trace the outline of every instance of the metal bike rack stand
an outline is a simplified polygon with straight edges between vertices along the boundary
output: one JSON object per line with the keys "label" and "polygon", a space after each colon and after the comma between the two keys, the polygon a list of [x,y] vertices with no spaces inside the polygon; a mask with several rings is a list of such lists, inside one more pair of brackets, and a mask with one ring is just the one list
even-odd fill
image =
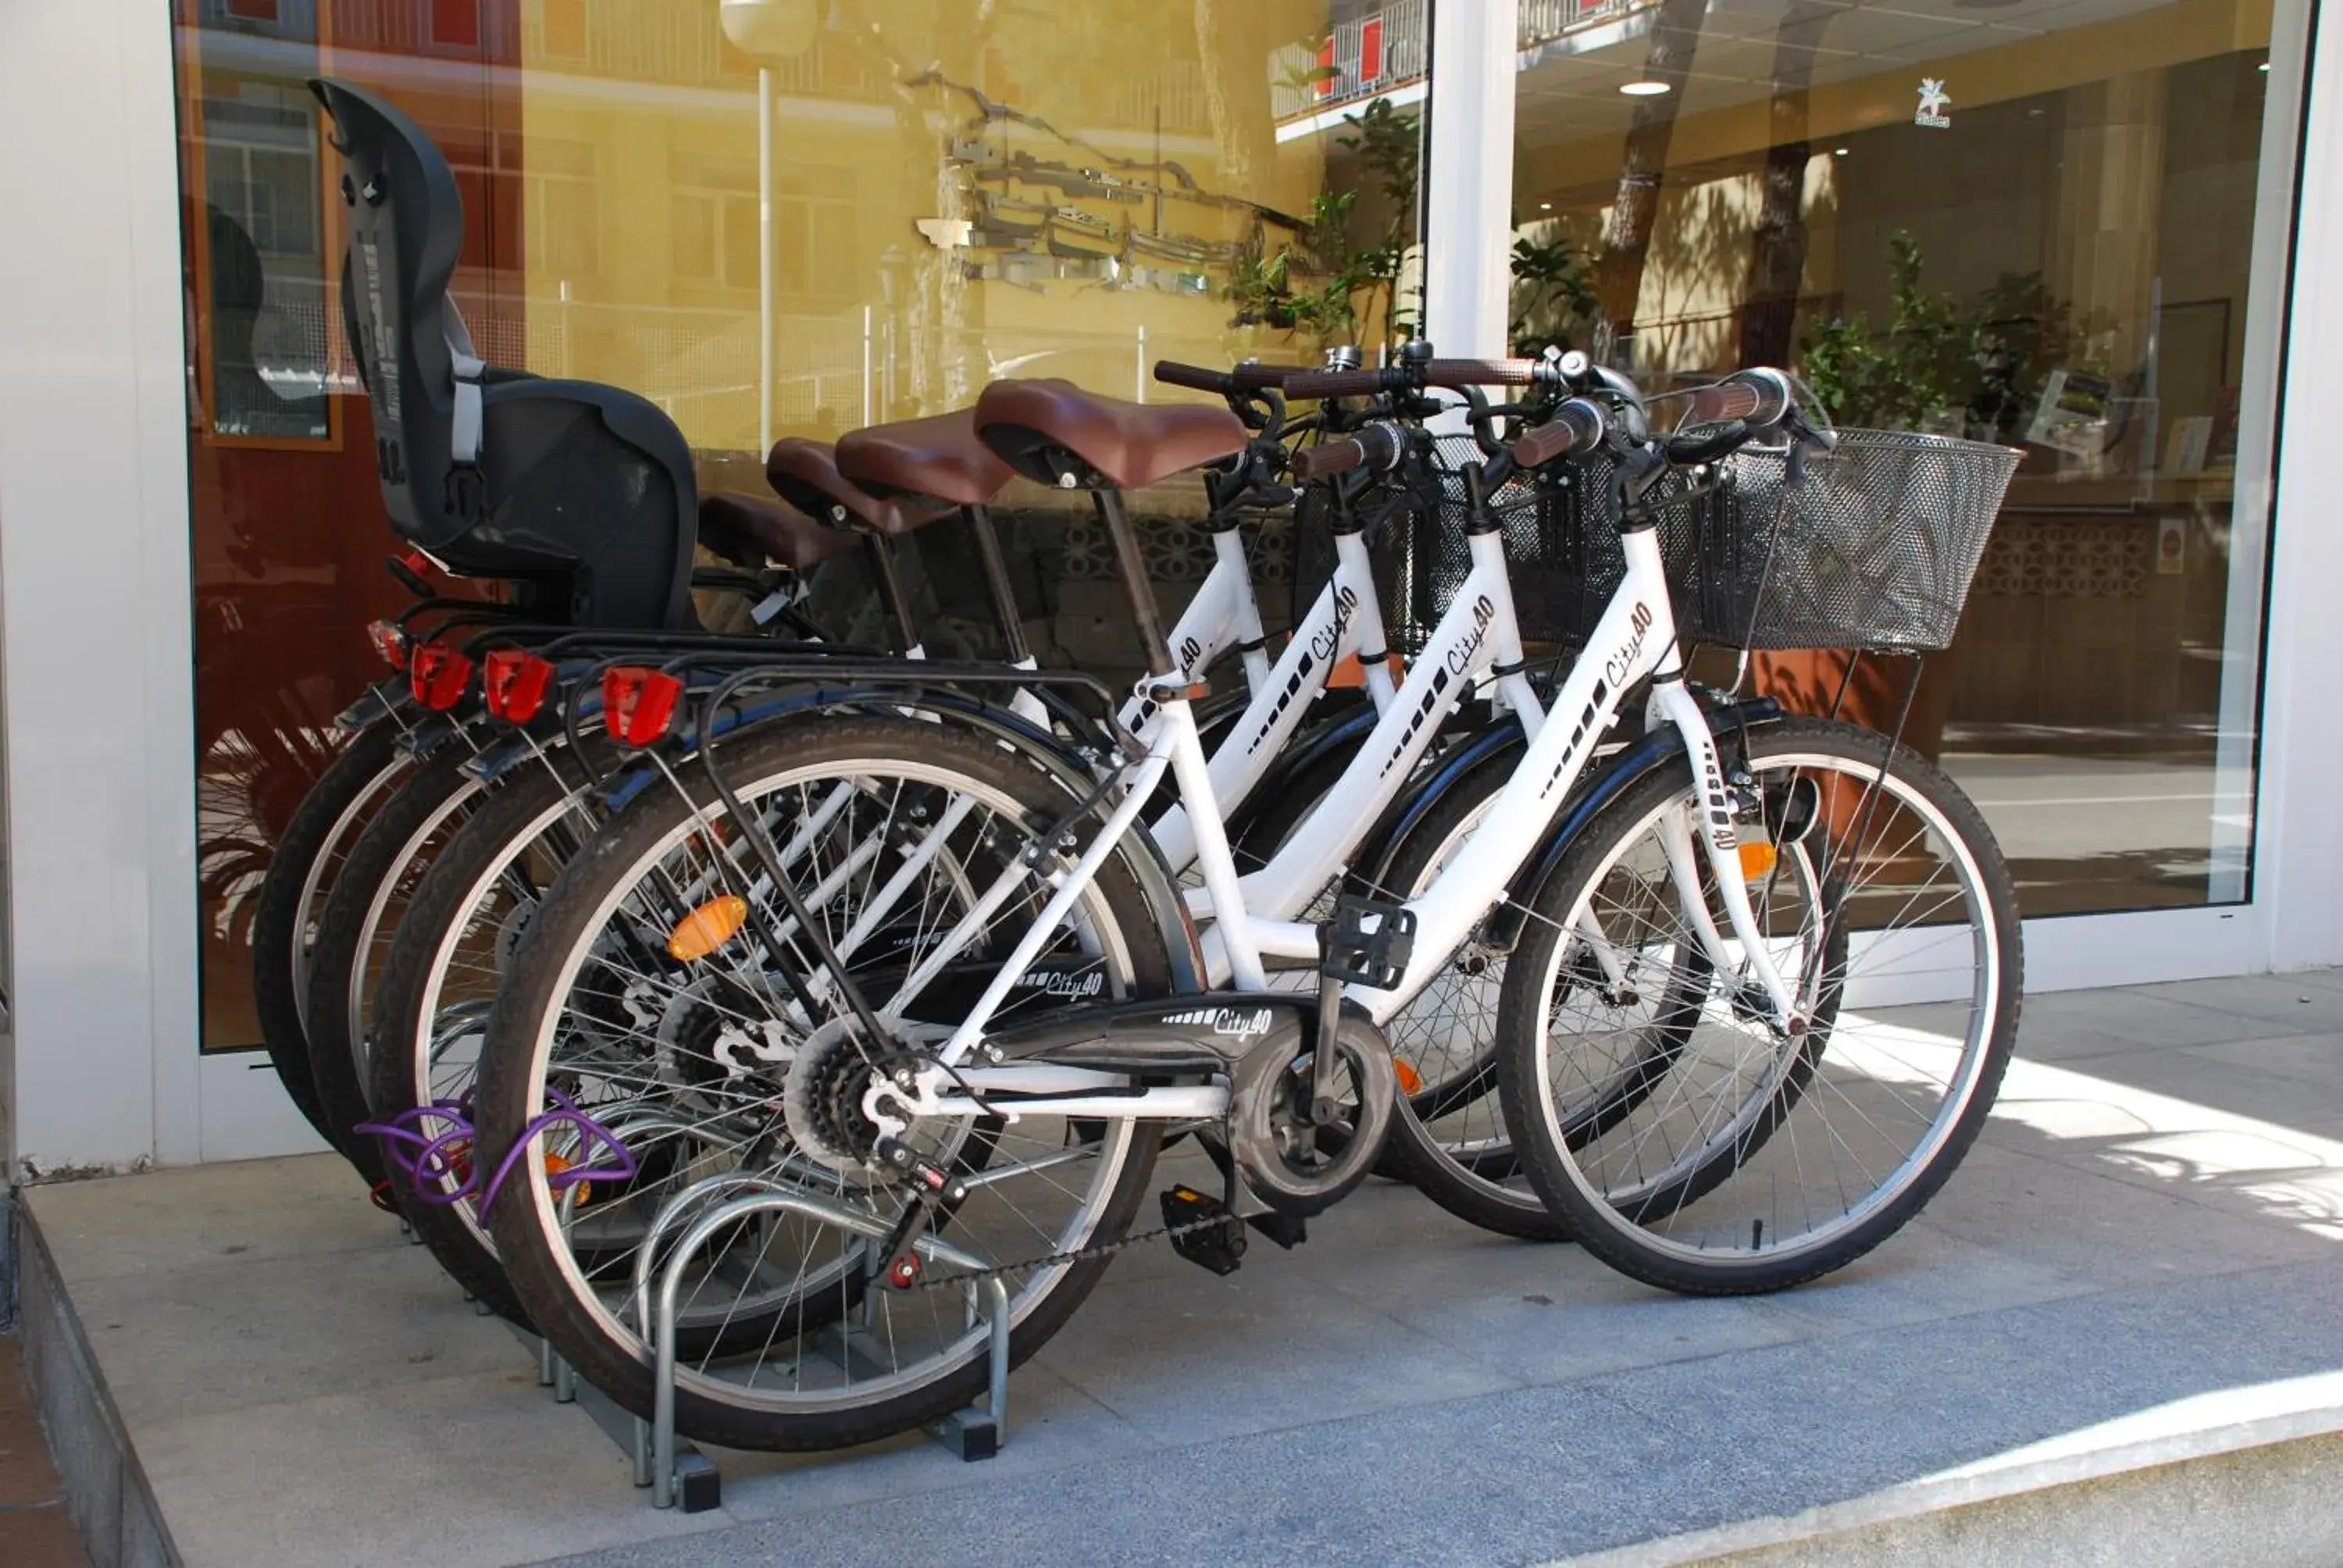
{"label": "metal bike rack stand", "polygon": [[[888,1222],[848,1206],[775,1186],[764,1178],[736,1176],[713,1180],[679,1194],[656,1215],[637,1250],[632,1284],[635,1321],[646,1328],[655,1355],[654,1414],[648,1421],[626,1412],[590,1384],[580,1381],[547,1340],[516,1328],[515,1333],[538,1357],[538,1383],[552,1390],[555,1401],[586,1410],[629,1459],[635,1485],[651,1488],[653,1506],[698,1513],[721,1506],[721,1475],[714,1462],[674,1432],[676,1320],[685,1271],[695,1255],[719,1231],[761,1213],[789,1213],[884,1242],[893,1235]],[[989,1333],[988,1395],[984,1407],[959,1410],[928,1426],[929,1433],[966,1462],[991,1458],[1006,1437],[1011,1320],[1009,1291],[999,1276],[978,1280],[970,1304],[980,1294]],[[910,1247],[920,1259],[977,1273],[986,1269],[983,1261],[939,1236],[914,1237]],[[838,1332],[834,1353],[843,1367],[860,1358],[850,1328]],[[659,1278],[654,1316],[653,1264],[663,1243],[680,1231]],[[561,1200],[565,1226],[577,1200],[574,1187]]]}
{"label": "metal bike rack stand", "polygon": [[[661,1274],[655,1319],[645,1311],[648,1268],[638,1272],[637,1320],[652,1324],[656,1365],[649,1456],[654,1507],[674,1507],[685,1478],[679,1473],[675,1431],[676,1320],[684,1271],[693,1256],[717,1231],[761,1213],[790,1213],[880,1241],[890,1240],[892,1227],[875,1217],[801,1192],[769,1190],[722,1201],[699,1214],[676,1244]],[[989,1427],[989,1441],[971,1442],[963,1434],[956,1443],[964,1458],[990,1458],[1006,1432],[1011,1317],[1007,1287],[996,1274],[981,1279],[990,1335],[989,1399],[984,1412],[965,1412],[940,1424],[940,1433],[970,1434]],[[910,1249],[924,1261],[971,1271],[983,1271],[983,1261],[940,1237],[923,1234],[911,1240]],[[659,1227],[656,1223],[639,1257],[647,1255]]]}

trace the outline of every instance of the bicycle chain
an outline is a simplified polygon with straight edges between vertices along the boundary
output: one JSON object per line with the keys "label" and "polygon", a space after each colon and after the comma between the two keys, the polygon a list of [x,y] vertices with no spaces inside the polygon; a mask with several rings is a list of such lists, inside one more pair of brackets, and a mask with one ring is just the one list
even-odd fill
{"label": "bicycle chain", "polygon": [[982,1270],[966,1271],[933,1279],[922,1278],[903,1288],[906,1293],[984,1281],[1016,1271],[1111,1256],[1131,1246],[1156,1240],[1172,1238],[1212,1228],[1227,1226],[1234,1216],[1226,1213],[1128,1235],[1112,1241],[1045,1254]]}

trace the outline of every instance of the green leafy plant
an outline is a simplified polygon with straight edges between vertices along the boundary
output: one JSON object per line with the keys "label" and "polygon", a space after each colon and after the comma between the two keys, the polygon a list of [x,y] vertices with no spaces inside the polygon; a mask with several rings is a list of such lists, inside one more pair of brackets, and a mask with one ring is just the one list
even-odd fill
{"label": "green leafy plant", "polygon": [[1895,428],[1916,427],[1946,409],[1965,409],[1978,380],[1976,358],[1977,317],[1953,295],[1931,292],[1922,286],[1923,257],[1916,239],[1900,230],[1887,241],[1891,308],[1885,327],[1875,329],[1865,316],[1835,319],[1810,331],[1802,347],[1800,371],[1835,418],[1851,424]]}
{"label": "green leafy plant", "polygon": [[1420,183],[1422,139],[1416,117],[1398,112],[1388,97],[1376,97],[1362,112],[1343,116],[1352,132],[1335,138],[1338,146],[1356,156],[1364,170],[1374,176],[1387,214],[1382,232],[1363,247],[1344,250],[1344,266],[1361,278],[1361,289],[1382,305],[1387,341],[1413,334],[1414,323],[1397,303],[1397,286],[1415,225],[1415,206]]}
{"label": "green leafy plant", "polygon": [[2061,366],[2105,374],[2106,367],[2084,352],[2087,327],[2066,304],[2049,293],[2041,273],[2006,274],[1969,302],[1922,286],[1922,253],[1911,235],[1898,231],[1887,243],[1892,306],[1885,327],[1874,327],[1865,317],[1837,318],[1811,329],[1801,345],[1800,371],[1836,419],[1855,425],[1907,429],[1951,416],[1974,438],[2019,440],[2050,371]]}
{"label": "green leafy plant", "polygon": [[1405,335],[1413,323],[1397,303],[1397,286],[1411,234],[1420,151],[1415,122],[1379,97],[1359,113],[1344,116],[1353,133],[1338,138],[1339,145],[1356,155],[1386,202],[1386,221],[1362,243],[1354,242],[1359,191],[1323,192],[1314,198],[1298,243],[1270,255],[1259,251],[1238,255],[1223,293],[1235,307],[1237,325],[1264,324],[1280,329],[1308,332],[1321,342],[1356,341],[1363,322],[1381,319],[1387,338]]}
{"label": "green leafy plant", "polygon": [[1517,352],[1534,352],[1551,344],[1570,348],[1599,316],[1600,300],[1590,280],[1588,261],[1563,236],[1542,240],[1523,235],[1513,242],[1511,263],[1514,314],[1508,331]]}

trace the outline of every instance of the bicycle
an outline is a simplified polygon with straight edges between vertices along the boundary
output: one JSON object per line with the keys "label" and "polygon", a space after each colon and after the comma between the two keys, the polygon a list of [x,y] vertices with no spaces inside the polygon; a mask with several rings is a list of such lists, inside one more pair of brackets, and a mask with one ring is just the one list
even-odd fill
{"label": "bicycle", "polygon": [[[841,719],[760,733],[727,769],[704,749],[709,779],[613,825],[568,869],[527,936],[489,1025],[481,1123],[484,1155],[517,1163],[490,1218],[517,1291],[566,1355],[630,1405],[648,1397],[640,1333],[602,1300],[547,1182],[547,1151],[523,1131],[556,1080],[684,1107],[701,1138],[805,1187],[887,1211],[897,1232],[948,1222],[965,1246],[984,1232],[1026,1235],[1032,1258],[995,1267],[1016,1277],[1016,1354],[1029,1353],[1078,1304],[1130,1225],[1164,1126],[1218,1127],[1230,1158],[1229,1204],[1178,1229],[1226,1241],[1245,1192],[1292,1221],[1337,1200],[1365,1177],[1391,1125],[1395,1081],[1379,1030],[1471,934],[1530,853],[1509,835],[1473,834],[1407,905],[1350,905],[1332,929],[1252,918],[1213,813],[1193,813],[1220,956],[1235,990],[1153,999],[1172,975],[1165,923],[1132,869],[1149,851],[1131,831],[1158,780],[1172,773],[1191,803],[1210,802],[1186,695],[1144,596],[1132,595],[1162,727],[1114,800],[1072,792],[998,749],[941,744],[893,718]],[[892,1367],[870,1377],[870,1332],[831,1357],[797,1356],[789,1389],[746,1386],[702,1362],[681,1373],[679,1409],[692,1428],[721,1442],[787,1448],[860,1440],[967,1396],[982,1333],[921,1292],[872,1295],[878,1248],[830,1245],[793,1221],[759,1230],[735,1299],[775,1336],[798,1337],[856,1312],[886,1318]],[[1631,692],[1650,685],[1652,712],[1681,737],[1704,781],[1719,770],[1717,741],[1677,666],[1668,576],[1639,502],[1674,458],[1694,469],[1730,455],[1749,427],[1671,447],[1613,427],[1602,406],[1574,395],[1551,410],[1542,463],[1616,448],[1628,507],[1623,582],[1579,663],[1496,800],[1506,820],[1549,821]],[[591,1020],[613,943],[656,941],[693,910],[659,889],[727,886],[749,909],[779,893],[792,930],[733,926],[767,956],[735,975],[797,1038],[780,1083],[747,1070],[731,1082],[675,1085],[628,1070]],[[920,802],[975,800],[953,840],[953,876],[908,946],[841,959],[832,929],[846,914],[797,897],[759,821],[804,819],[803,804],[835,779],[858,779],[880,824],[916,833]],[[1039,477],[1091,488],[1121,559],[1138,557],[1119,491],[1166,459],[1139,416],[1061,385],[1006,383],[987,391],[978,418],[1002,456]],[[1735,979],[1727,1003],[1800,1038],[1819,1017],[1820,970],[1782,970],[1766,944],[1730,834],[1702,835],[1685,868],[1704,910],[1712,887],[1725,918],[1701,930],[1694,970]],[[1366,753],[1385,775],[1414,747],[1441,697],[1500,657],[1510,663],[1502,551],[1485,529],[1472,541],[1477,571],[1387,714],[1400,745]],[[1326,978],[1316,1000],[1264,994],[1263,957],[1315,955]],[[1561,367],[1519,363],[1403,370],[1463,385],[1561,379]],[[1060,1197],[1046,1222],[997,1195],[1020,1177],[1037,1205]],[[794,1274],[761,1262],[785,1243],[803,1259]],[[1080,1008],[1037,1006],[1037,993],[1096,997]],[[1595,984],[1610,981],[1600,947],[1589,952]],[[1079,1193],[1050,1172],[1087,1171]],[[804,992],[820,976],[832,1007]]]}

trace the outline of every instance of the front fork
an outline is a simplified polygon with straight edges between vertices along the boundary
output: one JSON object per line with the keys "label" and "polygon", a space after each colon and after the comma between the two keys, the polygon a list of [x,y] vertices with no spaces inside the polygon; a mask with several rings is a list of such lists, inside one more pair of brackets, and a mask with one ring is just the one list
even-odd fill
{"label": "front fork", "polygon": [[[1699,832],[1695,833],[1684,809],[1672,809],[1663,817],[1656,829],[1684,912],[1712,964],[1722,974],[1751,973],[1767,1000],[1771,1024],[1786,1035],[1803,1034],[1806,1022],[1795,994],[1767,950],[1750,898],[1741,862],[1733,793],[1726,788],[1718,749],[1704,715],[1681,678],[1655,681],[1651,697],[1654,719],[1673,724],[1683,737],[1692,764]],[[1708,861],[1734,938],[1741,944],[1742,957],[1737,962],[1711,913],[1694,858],[1694,840]]]}

